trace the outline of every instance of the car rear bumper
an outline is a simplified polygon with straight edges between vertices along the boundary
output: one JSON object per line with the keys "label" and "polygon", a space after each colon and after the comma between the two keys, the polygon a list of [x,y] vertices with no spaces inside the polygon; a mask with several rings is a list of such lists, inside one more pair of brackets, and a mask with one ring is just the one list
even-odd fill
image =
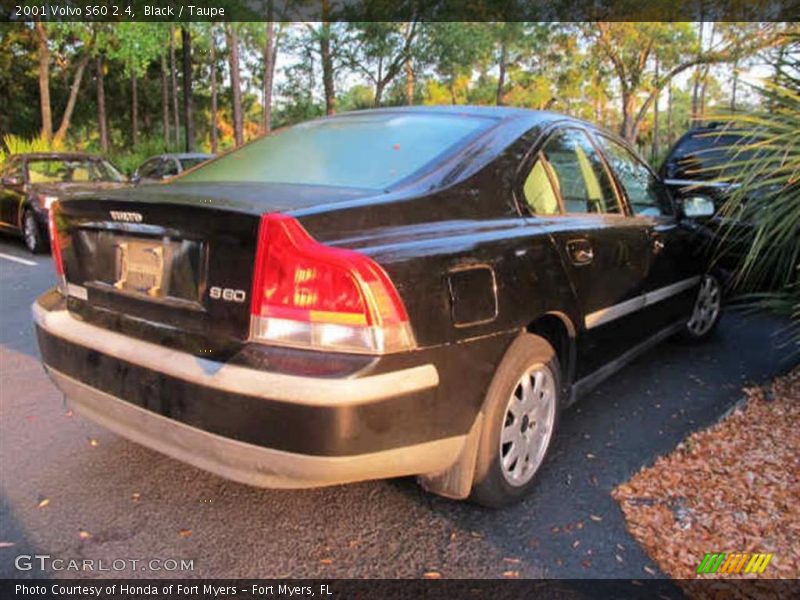
{"label": "car rear bumper", "polygon": [[41,354],[48,374],[79,412],[118,434],[180,460],[236,481],[258,486],[291,488],[310,487],[370,479],[441,472],[456,461],[467,435],[445,430],[429,417],[438,400],[439,375],[434,365],[426,364],[373,375],[338,378],[305,377],[217,362],[107,330],[74,318],[61,303],[53,307],[51,297],[32,306]]}

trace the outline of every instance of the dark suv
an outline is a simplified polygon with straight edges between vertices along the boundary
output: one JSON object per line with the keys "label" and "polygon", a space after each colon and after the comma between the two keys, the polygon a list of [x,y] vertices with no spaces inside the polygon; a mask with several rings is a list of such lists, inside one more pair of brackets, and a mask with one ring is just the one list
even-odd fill
{"label": "dark suv", "polygon": [[748,142],[748,135],[746,131],[731,129],[715,124],[706,127],[693,129],[682,136],[670,150],[660,170],[660,174],[675,196],[679,198],[701,195],[708,197],[714,202],[717,212],[721,209],[731,189],[731,183],[726,181],[733,173],[729,164],[744,160],[751,155],[752,151],[742,149]]}
{"label": "dark suv", "polygon": [[[171,456],[241,482],[270,487],[305,487],[416,474],[428,490],[497,507],[520,499],[528,492],[552,442],[560,410],[646,349],[676,333],[697,341],[711,334],[720,316],[720,279],[706,270],[701,248],[707,231],[674,202],[656,174],[618,137],[582,121],[551,113],[505,108],[455,106],[373,110],[330,117],[292,127],[249,144],[167,184],[86,195],[57,204],[53,246],[59,286],[41,296],[33,308],[41,354],[49,375],[78,409],[110,429]],[[691,210],[709,213],[711,207],[693,203]]]}

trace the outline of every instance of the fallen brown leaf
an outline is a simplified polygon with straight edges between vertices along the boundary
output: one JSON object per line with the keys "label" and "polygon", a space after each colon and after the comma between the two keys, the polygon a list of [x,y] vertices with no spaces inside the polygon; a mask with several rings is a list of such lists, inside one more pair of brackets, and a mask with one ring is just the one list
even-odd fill
{"label": "fallen brown leaf", "polygon": [[187,538],[191,536],[192,535],[192,531],[188,529],[180,529],[178,533],[180,537]]}
{"label": "fallen brown leaf", "polygon": [[84,530],[80,530],[78,535],[80,539],[86,540],[91,538],[92,537],[90,533],[89,532]]}
{"label": "fallen brown leaf", "polygon": [[438,579],[442,577],[441,573],[435,571],[424,572],[423,577],[427,579]]}
{"label": "fallen brown leaf", "polygon": [[[613,490],[612,494],[622,509],[628,529],[662,571],[677,581],[696,579],[696,569],[706,552],[772,552],[775,557],[766,569],[770,578],[796,578],[800,570],[800,547],[796,542],[800,515],[800,438],[800,367],[767,385],[744,389],[745,402],[738,403],[719,423],[690,435],[669,455],[658,458],[652,466],[641,470],[630,479]],[[658,572],[648,566],[645,571],[652,575]]]}
{"label": "fallen brown leaf", "polygon": [[38,503],[38,508],[43,508],[49,505],[50,501],[48,498],[42,498]]}

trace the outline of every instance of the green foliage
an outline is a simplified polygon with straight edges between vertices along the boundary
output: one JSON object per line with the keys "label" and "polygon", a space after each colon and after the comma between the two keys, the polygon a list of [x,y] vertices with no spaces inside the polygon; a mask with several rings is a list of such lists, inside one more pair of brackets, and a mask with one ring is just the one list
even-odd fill
{"label": "green foliage", "polygon": [[[794,344],[794,353],[800,353],[800,135],[800,85],[800,51],[796,51],[779,66],[779,77],[757,89],[767,108],[757,111],[719,116],[727,125],[753,132],[746,143],[731,149],[732,159],[726,166],[724,180],[739,185],[725,207],[725,213],[733,218],[754,225],[754,234],[736,275],[737,288],[746,294],[741,298],[746,306],[765,308],[791,317],[792,323],[790,343]],[[726,239],[738,234],[732,227],[727,231]]]}
{"label": "green foliage", "polygon": [[360,110],[370,108],[374,106],[374,94],[371,88],[362,84],[356,84],[340,95],[337,101],[338,111],[345,112],[355,110]]}
{"label": "green foliage", "polygon": [[133,148],[127,148],[123,150],[112,152],[109,158],[122,172],[128,175],[132,174],[145,160],[155,155],[161,154],[169,150],[162,137],[149,137],[142,141]]}
{"label": "green foliage", "polygon": [[7,134],[2,139],[4,147],[8,150],[8,154],[0,152],[0,169],[8,156],[17,154],[42,152],[61,151],[65,149],[63,143],[52,141],[40,135],[32,138],[25,138],[18,136]]}

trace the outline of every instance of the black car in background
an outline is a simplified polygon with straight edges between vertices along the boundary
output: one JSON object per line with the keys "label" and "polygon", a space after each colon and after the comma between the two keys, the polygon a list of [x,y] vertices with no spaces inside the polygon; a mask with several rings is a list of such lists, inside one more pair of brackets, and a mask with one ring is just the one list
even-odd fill
{"label": "black car in background", "polygon": [[158,182],[176,176],[185,171],[214,158],[214,154],[194,153],[169,153],[149,158],[138,167],[131,177],[131,182],[135,184]]}
{"label": "black car in background", "polygon": [[369,110],[306,122],[256,141],[164,185],[85,193],[56,204],[52,247],[60,284],[32,306],[40,350],[47,372],[79,411],[114,431],[171,456],[232,479],[264,487],[299,488],[416,474],[430,491],[498,507],[518,500],[530,490],[554,436],[560,410],[645,350],[675,334],[698,341],[713,333],[721,311],[720,278],[708,271],[701,251],[707,232],[689,213],[711,214],[710,203],[675,204],[658,176],[620,138],[582,121],[552,113],[509,108],[456,106]]}
{"label": "black car in background", "polygon": [[705,127],[692,129],[682,136],[669,151],[660,169],[660,175],[676,196],[680,198],[702,195],[714,201],[717,213],[722,208],[732,187],[731,183],[723,180],[730,178],[735,168],[727,165],[749,158],[753,151],[742,148],[748,143],[748,131],[731,129],[717,124],[712,124]]}
{"label": "black car in background", "polygon": [[726,203],[737,186],[734,182],[737,171],[742,168],[741,163],[751,158],[754,152],[748,145],[752,140],[747,130],[733,129],[722,124],[713,123],[706,126],[690,130],[680,138],[670,150],[660,170],[661,176],[675,198],[686,204],[711,201],[714,205],[714,214],[704,220],[704,225],[716,234],[709,251],[716,263],[728,273],[736,270],[749,249],[753,234],[752,224],[727,211]]}
{"label": "black car in background", "polygon": [[48,228],[50,207],[66,194],[79,189],[106,189],[125,185],[128,181],[109,161],[97,156],[81,153],[64,153],[53,152],[10,155],[5,161],[0,178],[0,230],[22,236],[28,249],[33,253],[43,252],[49,244]]}

